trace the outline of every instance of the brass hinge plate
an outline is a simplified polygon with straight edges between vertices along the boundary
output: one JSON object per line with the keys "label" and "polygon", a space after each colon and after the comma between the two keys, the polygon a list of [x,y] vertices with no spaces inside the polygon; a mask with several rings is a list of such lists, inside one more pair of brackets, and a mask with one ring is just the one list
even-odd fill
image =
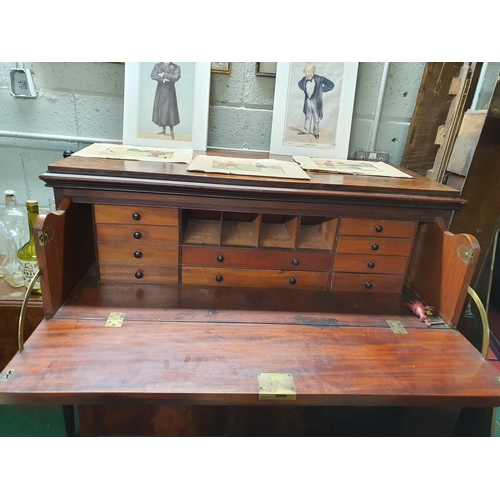
{"label": "brass hinge plate", "polygon": [[113,328],[121,327],[124,321],[125,315],[125,313],[115,312],[111,312],[113,313],[110,313],[106,322],[105,327],[115,327]]}
{"label": "brass hinge plate", "polygon": [[40,246],[46,246],[54,237],[54,232],[53,228],[49,227],[46,230],[42,231],[38,231],[37,235],[38,241]]}
{"label": "brass hinge plate", "polygon": [[401,322],[396,320],[386,320],[389,326],[395,335],[396,334],[406,334],[408,333]]}
{"label": "brass hinge plate", "polygon": [[0,380],[0,382],[6,382],[11,376],[14,371],[13,369],[9,369],[5,374]]}
{"label": "brass hinge plate", "polygon": [[474,251],[464,245],[460,245],[457,249],[457,253],[461,260],[462,260],[468,264],[472,263],[474,261],[475,255]]}
{"label": "brass hinge plate", "polygon": [[260,373],[257,375],[259,390],[259,400],[296,400],[296,389],[294,383],[292,373]]}

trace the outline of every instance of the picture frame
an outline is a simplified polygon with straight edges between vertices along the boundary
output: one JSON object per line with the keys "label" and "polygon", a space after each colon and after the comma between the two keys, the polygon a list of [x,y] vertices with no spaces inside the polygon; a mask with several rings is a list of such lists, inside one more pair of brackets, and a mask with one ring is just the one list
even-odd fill
{"label": "picture frame", "polygon": [[275,62],[256,62],[256,74],[257,76],[261,76],[276,77],[277,64],[279,63]]}
{"label": "picture frame", "polygon": [[[278,62],[277,67],[270,149],[271,154],[295,155],[343,159],[347,159],[358,68],[358,63],[348,62],[341,63],[329,62]],[[313,71],[315,76],[306,90],[306,68]],[[319,95],[313,90],[321,84]],[[305,97],[308,91],[311,98]]]}
{"label": "picture frame", "polygon": [[[173,63],[156,63],[152,62],[130,63],[126,62],[125,68],[124,112],[123,129],[123,144],[128,145],[190,149],[206,152],[207,143],[210,84],[210,63],[185,62]],[[168,71],[172,71],[172,84],[167,87],[163,84],[169,75]]]}
{"label": "picture frame", "polygon": [[231,74],[232,66],[231,62],[211,62],[211,71],[212,73],[225,74],[229,75]]}

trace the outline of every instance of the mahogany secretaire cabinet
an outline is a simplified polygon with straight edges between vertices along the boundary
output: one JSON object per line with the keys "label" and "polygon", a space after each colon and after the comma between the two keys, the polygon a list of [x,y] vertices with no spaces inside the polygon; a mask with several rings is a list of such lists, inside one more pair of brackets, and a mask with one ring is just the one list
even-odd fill
{"label": "mahogany secretaire cabinet", "polygon": [[[35,226],[45,318],[0,376],[0,404],[71,404],[78,408],[81,435],[149,435],[172,436],[205,435],[489,435],[495,407],[500,406],[499,375],[456,328],[467,298],[468,286],[480,248],[473,236],[446,231],[453,214],[466,203],[455,190],[416,175],[412,179],[340,175],[310,172],[310,180],[247,177],[186,172],[186,164],[70,157],[50,165],[41,178],[54,190],[58,211],[39,215]],[[411,312],[406,304],[417,299],[434,308],[430,328]]]}

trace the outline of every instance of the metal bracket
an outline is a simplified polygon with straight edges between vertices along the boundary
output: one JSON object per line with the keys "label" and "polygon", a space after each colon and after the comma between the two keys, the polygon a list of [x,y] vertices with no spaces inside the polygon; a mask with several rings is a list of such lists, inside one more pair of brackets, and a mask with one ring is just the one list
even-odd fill
{"label": "metal bracket", "polygon": [[457,253],[461,260],[462,260],[468,264],[472,263],[474,260],[475,256],[475,252],[471,249],[464,245],[460,245],[457,249]]}
{"label": "metal bracket", "polygon": [[296,391],[293,380],[293,377],[291,373],[260,373],[257,375],[259,388],[259,400],[296,400]]}
{"label": "metal bracket", "polygon": [[6,372],[6,373],[0,380],[0,382],[4,382],[8,380],[14,371],[15,370],[11,369]]}
{"label": "metal bracket", "polygon": [[40,246],[46,246],[54,237],[54,229],[50,227],[49,227],[44,231],[38,231],[37,235],[38,241]]}
{"label": "metal bracket", "polygon": [[121,327],[124,321],[125,315],[125,313],[115,312],[111,312],[113,313],[110,313],[106,322],[105,327]]}
{"label": "metal bracket", "polygon": [[395,335],[396,334],[408,334],[407,330],[406,330],[401,322],[397,320],[386,320],[389,326]]}

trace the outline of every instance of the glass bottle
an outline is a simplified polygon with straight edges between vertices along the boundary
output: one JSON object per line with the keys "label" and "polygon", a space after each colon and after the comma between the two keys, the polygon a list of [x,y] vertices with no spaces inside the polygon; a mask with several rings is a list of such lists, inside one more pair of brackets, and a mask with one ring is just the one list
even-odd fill
{"label": "glass bottle", "polygon": [[17,203],[14,190],[4,190],[5,200],[5,205],[0,214],[0,219],[10,234],[14,242],[17,252],[28,239],[29,237],[28,227],[26,213],[17,207]]}
{"label": "glass bottle", "polygon": [[[38,272],[38,262],[36,254],[33,227],[35,220],[39,212],[39,208],[38,201],[34,200],[26,200],[26,207],[28,214],[29,237],[29,241],[20,248],[18,252],[18,256],[22,269],[25,287],[28,287],[33,277]],[[41,293],[40,280],[38,279],[33,289],[33,293]]]}

